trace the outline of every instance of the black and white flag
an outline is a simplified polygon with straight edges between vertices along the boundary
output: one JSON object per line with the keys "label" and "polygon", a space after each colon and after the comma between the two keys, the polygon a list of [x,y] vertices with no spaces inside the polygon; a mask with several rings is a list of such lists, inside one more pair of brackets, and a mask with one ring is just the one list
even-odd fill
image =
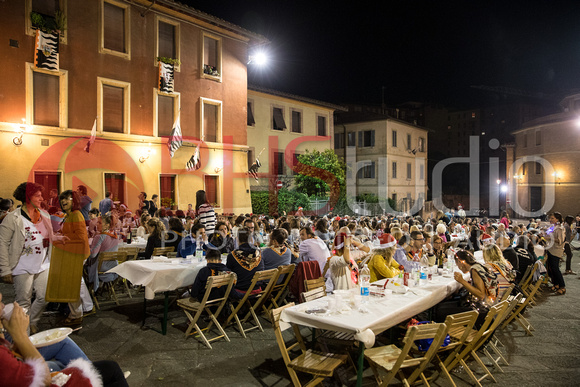
{"label": "black and white flag", "polygon": [[187,171],[194,171],[200,168],[201,167],[200,154],[199,149],[200,145],[197,145],[195,152],[190,159],[186,164],[186,167]]}
{"label": "black and white flag", "polygon": [[173,93],[174,89],[174,64],[167,64],[159,61],[159,91],[167,93]]}
{"label": "black and white flag", "polygon": [[55,71],[59,70],[59,32],[46,33],[37,28],[36,33],[35,51],[34,62],[36,68],[40,68]]}
{"label": "black and white flag", "polygon": [[182,146],[183,141],[180,124],[180,112],[178,115],[173,126],[169,139],[168,144],[169,153],[171,158],[173,157],[175,152]]}

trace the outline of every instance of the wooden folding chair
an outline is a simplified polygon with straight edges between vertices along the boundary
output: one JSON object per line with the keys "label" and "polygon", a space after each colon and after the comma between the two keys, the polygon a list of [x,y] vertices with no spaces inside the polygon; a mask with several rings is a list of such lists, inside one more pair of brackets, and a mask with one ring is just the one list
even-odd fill
{"label": "wooden folding chair", "polygon": [[[409,327],[403,341],[403,348],[400,348],[393,344],[386,346],[372,348],[365,351],[365,355],[370,365],[379,386],[387,386],[397,375],[405,386],[412,385],[419,377],[429,387],[428,381],[423,372],[443,342],[445,338],[446,325],[442,323],[438,324],[434,323],[413,326]],[[413,357],[409,353],[415,344],[415,341],[422,339],[433,339],[432,343],[428,350],[417,357]],[[403,371],[411,368],[415,368],[408,378]],[[381,377],[381,371],[386,372],[386,376]]]}
{"label": "wooden folding chair", "polygon": [[173,252],[175,251],[175,247],[174,246],[171,246],[167,247],[157,247],[153,249],[152,257],[153,256],[159,256],[164,255],[162,256],[167,256],[167,253]]}
{"label": "wooden folding chair", "polygon": [[450,374],[444,365],[444,363],[441,359],[441,354],[447,353],[446,358],[453,358],[464,346],[470,336],[473,336],[473,327],[478,317],[478,312],[476,310],[459,313],[447,316],[445,321],[446,329],[444,333],[444,338],[448,334],[450,335],[451,341],[447,346],[439,348],[435,355],[436,358],[442,372],[452,384],[454,386],[456,386]]}
{"label": "wooden folding chair", "polygon": [[[108,292],[110,296],[117,305],[119,305],[118,299],[114,288],[116,283],[121,277],[119,275],[115,280],[104,282],[100,280],[101,275],[105,274],[102,268],[103,262],[111,261],[115,261],[120,264],[126,261],[127,257],[127,252],[100,252],[98,255],[98,271],[100,286],[103,286],[103,290]],[[128,293],[129,291],[126,281],[125,286]]]}
{"label": "wooden folding chair", "polygon": [[304,281],[305,287],[305,291],[307,292],[314,289],[323,287],[322,288],[326,291],[325,280],[324,276],[319,278],[313,279],[305,279]]}
{"label": "wooden folding chair", "polygon": [[[496,368],[500,370],[500,372],[504,372],[499,363],[500,360],[503,361],[506,366],[510,364],[503,355],[499,349],[498,345],[503,345],[497,337],[495,337],[495,331],[491,338],[483,347],[482,351],[488,359],[489,358]],[[523,296],[523,293],[518,293],[515,297],[511,297],[508,301],[509,303],[503,314],[500,318],[501,320],[499,324],[501,325],[509,316],[514,309],[520,302]],[[495,357],[489,353],[488,347],[498,356]]]}
{"label": "wooden folding chair", "polygon": [[[320,384],[325,378],[333,376],[335,370],[347,361],[347,356],[338,354],[320,352],[311,350],[307,350],[299,329],[297,326],[285,323],[279,320],[283,310],[288,307],[294,306],[293,302],[282,307],[272,310],[271,317],[276,338],[284,363],[294,386],[298,387],[302,385],[296,372],[303,372],[314,376],[305,386],[312,386]],[[294,328],[293,329],[296,342],[288,347],[283,337],[282,332],[290,327]],[[299,347],[302,353],[298,356],[292,359],[289,352]]]}
{"label": "wooden folding chair", "polygon": [[[476,352],[480,347],[486,343],[488,339],[498,327],[501,322],[501,317],[505,309],[508,305],[508,301],[503,301],[490,308],[483,324],[476,332],[472,338],[464,347],[460,352],[455,354],[453,358],[449,357],[445,360],[444,365],[449,372],[458,365],[462,365],[475,384],[481,387],[480,381],[489,376],[495,382],[497,382],[489,370],[485,365]],[[478,379],[465,361],[471,356],[483,370],[485,373],[482,377]]]}
{"label": "wooden folding chair", "polygon": [[514,284],[511,284],[508,288],[507,287],[501,296],[500,298],[499,296],[499,302],[507,300],[510,296],[515,286]]}
{"label": "wooden folding chair", "polygon": [[523,302],[519,302],[511,314],[503,323],[501,327],[503,329],[510,323],[515,320],[523,327],[527,334],[533,336],[532,330],[535,330],[529,321],[523,316],[523,312],[532,300],[541,285],[543,280],[543,276],[541,276],[533,285],[528,287],[529,292]]}
{"label": "wooden folding chair", "polygon": [[[186,339],[195,328],[197,335],[208,348],[212,349],[210,342],[223,338],[229,343],[230,339],[216,318],[219,315],[226,303],[236,278],[234,272],[221,275],[213,276],[209,277],[206,286],[206,290],[201,303],[192,297],[178,300],[177,303],[184,311],[190,322],[185,334]],[[205,328],[201,329],[197,322],[204,311],[207,313],[211,320]],[[214,324],[221,334],[208,340],[202,331],[209,331]],[[225,293],[220,298],[210,299],[211,291],[221,287],[225,287]],[[215,312],[212,312],[212,308],[215,308]]]}
{"label": "wooden folding chair", "polygon": [[[278,308],[285,300],[285,298],[288,292],[288,285],[294,272],[296,265],[294,264],[288,264],[290,265],[279,266],[278,271],[275,278],[273,279],[274,283],[271,292],[270,302],[268,306],[264,305],[262,306],[265,313],[269,318],[270,312],[273,308]],[[282,282],[278,283],[279,279],[283,277],[284,278]]]}
{"label": "wooden folding chair", "polygon": [[[246,332],[255,329],[264,330],[255,311],[260,311],[263,304],[267,299],[275,283],[271,280],[276,276],[278,269],[269,269],[271,270],[259,271],[255,273],[249,288],[247,290],[242,299],[237,299],[230,296],[230,302],[231,313],[228,317],[224,325],[227,328],[234,318],[242,336],[246,339]],[[244,318],[240,321],[238,314],[244,305],[248,306],[249,310],[246,314]],[[242,325],[246,323],[250,316],[253,318],[255,325],[245,330]],[[261,289],[260,291],[254,292],[255,289]],[[257,284],[262,283],[262,286]]]}

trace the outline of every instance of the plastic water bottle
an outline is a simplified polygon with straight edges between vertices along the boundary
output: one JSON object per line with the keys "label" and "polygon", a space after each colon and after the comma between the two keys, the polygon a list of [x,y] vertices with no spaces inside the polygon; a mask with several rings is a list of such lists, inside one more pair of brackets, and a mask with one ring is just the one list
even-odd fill
{"label": "plastic water bottle", "polygon": [[196,245],[196,257],[199,263],[203,261],[203,245],[202,241],[201,236],[197,238]]}
{"label": "plastic water bottle", "polygon": [[370,292],[370,271],[366,263],[360,273],[359,281],[360,285],[360,294],[363,296],[369,296]]}

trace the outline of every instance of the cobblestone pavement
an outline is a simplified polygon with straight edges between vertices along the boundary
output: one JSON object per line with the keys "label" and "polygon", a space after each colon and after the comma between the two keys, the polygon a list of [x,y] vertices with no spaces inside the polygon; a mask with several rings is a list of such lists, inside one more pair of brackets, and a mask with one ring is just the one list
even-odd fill
{"label": "cobblestone pavement", "polygon": [[[131,299],[124,295],[120,296],[121,305],[117,306],[111,302],[104,302],[97,313],[85,318],[82,329],[72,334],[71,338],[94,360],[108,359],[117,361],[125,371],[132,371],[128,381],[131,386],[285,386],[290,384],[270,324],[264,320],[264,332],[252,331],[245,340],[233,327],[227,329],[231,342],[221,340],[214,342],[211,351],[192,337],[185,339],[186,317],[174,304],[170,307],[168,331],[166,337],[151,328],[160,328],[159,322],[153,316],[147,319],[145,328],[141,328],[143,297],[142,291]],[[534,336],[525,336],[524,331],[514,324],[500,333],[499,337],[507,347],[507,357],[510,365],[503,368],[505,372],[493,371],[499,386],[578,386],[580,382],[580,278],[576,275],[565,275],[568,293],[563,296],[554,296],[546,288],[540,297],[538,305],[529,311],[527,316],[535,328]],[[40,327],[41,331],[57,326],[63,315],[53,314],[43,317]],[[0,290],[4,295],[4,302],[11,302],[13,298],[12,285],[0,284]],[[454,373],[458,386],[469,385],[469,378],[465,372]],[[574,252],[573,269],[580,274],[580,253]],[[158,295],[151,309],[160,312],[162,307],[162,298]],[[371,373],[366,369],[364,384],[370,386],[375,384]],[[442,377],[432,383],[437,386],[450,385]],[[482,384],[493,385],[492,381],[486,379]],[[336,385],[335,381],[328,381],[327,385]]]}

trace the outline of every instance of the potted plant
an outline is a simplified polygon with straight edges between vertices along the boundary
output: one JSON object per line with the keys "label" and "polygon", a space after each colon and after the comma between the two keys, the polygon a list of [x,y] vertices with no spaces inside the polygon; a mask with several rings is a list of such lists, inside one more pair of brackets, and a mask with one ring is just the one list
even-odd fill
{"label": "potted plant", "polygon": [[157,61],[160,62],[167,64],[176,65],[180,65],[180,61],[179,59],[164,57],[156,57]]}
{"label": "potted plant", "polygon": [[55,33],[60,34],[64,32],[66,28],[66,17],[64,13],[60,11],[56,11],[54,17],[49,16],[34,12],[30,13],[32,27],[35,29],[39,29],[46,33]]}
{"label": "potted plant", "polygon": [[204,72],[205,74],[218,77],[219,76],[219,72],[218,72],[216,67],[205,64],[204,65]]}

